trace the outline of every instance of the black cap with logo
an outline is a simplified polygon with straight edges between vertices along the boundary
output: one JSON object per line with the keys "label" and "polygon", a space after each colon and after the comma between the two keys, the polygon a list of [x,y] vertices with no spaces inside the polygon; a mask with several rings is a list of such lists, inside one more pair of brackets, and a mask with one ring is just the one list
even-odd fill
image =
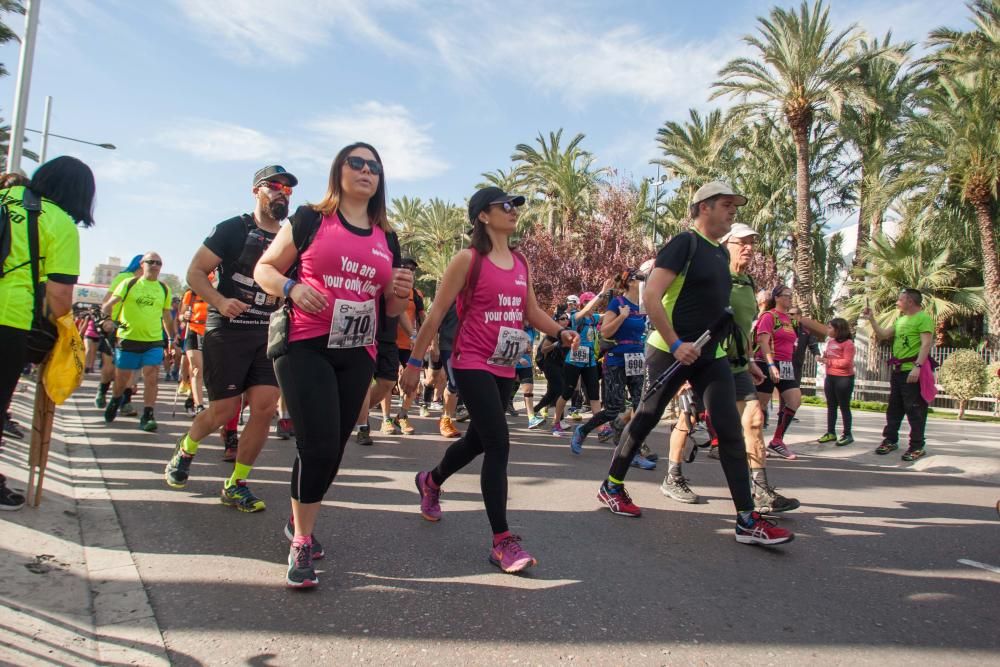
{"label": "black cap with logo", "polygon": [[259,170],[255,173],[253,181],[253,188],[263,181],[279,181],[290,187],[296,187],[298,183],[297,178],[292,174],[286,171],[285,168],[279,165],[270,165]]}

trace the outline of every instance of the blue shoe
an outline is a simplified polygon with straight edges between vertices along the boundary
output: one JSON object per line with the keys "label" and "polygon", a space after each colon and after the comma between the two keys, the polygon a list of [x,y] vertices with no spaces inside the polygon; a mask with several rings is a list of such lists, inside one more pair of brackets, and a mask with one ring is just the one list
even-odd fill
{"label": "blue shoe", "polygon": [[583,431],[583,426],[581,425],[574,429],[570,445],[572,452],[578,455],[582,453],[583,440],[585,439],[586,435]]}
{"label": "blue shoe", "polygon": [[544,416],[538,415],[536,414],[535,416],[529,419],[528,426],[529,429],[535,429],[545,423],[546,419]]}
{"label": "blue shoe", "polygon": [[636,467],[645,470],[652,470],[656,468],[656,463],[649,460],[636,453],[631,463],[631,467]]}

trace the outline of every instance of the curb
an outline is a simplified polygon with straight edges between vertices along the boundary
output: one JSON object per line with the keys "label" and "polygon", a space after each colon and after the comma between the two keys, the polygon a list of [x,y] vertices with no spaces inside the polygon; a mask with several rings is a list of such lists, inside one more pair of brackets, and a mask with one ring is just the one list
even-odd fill
{"label": "curb", "polygon": [[[97,461],[79,408],[80,394],[76,394],[69,401],[64,413],[68,429],[63,438],[68,451],[87,575],[90,589],[94,635],[99,660],[103,664],[165,665],[170,663],[162,635],[137,568],[122,531],[120,520],[107,488],[101,468]],[[100,483],[91,486],[79,484],[80,480]]]}

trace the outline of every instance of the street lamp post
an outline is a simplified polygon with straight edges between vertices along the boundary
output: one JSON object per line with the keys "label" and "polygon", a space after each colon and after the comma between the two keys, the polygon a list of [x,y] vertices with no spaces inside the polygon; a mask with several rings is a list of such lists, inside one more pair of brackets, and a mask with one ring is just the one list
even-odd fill
{"label": "street lamp post", "polygon": [[10,136],[7,159],[7,171],[14,172],[19,169],[23,148],[23,130],[25,123],[29,94],[35,41],[41,0],[27,0],[25,11],[25,33],[21,44]]}
{"label": "street lamp post", "polygon": [[45,109],[43,119],[43,128],[41,131],[28,128],[24,128],[24,131],[38,133],[42,135],[42,139],[39,159],[39,163],[42,164],[46,161],[49,137],[54,137],[66,140],[111,150],[115,150],[117,147],[109,143],[97,143],[78,139],[49,132],[51,115],[52,97],[47,95],[45,102]]}

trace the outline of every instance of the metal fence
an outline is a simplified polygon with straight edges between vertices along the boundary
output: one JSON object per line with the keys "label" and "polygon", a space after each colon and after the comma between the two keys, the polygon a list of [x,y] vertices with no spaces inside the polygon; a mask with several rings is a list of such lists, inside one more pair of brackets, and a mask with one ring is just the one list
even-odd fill
{"label": "metal fence", "polygon": [[[879,343],[872,347],[871,343],[862,333],[855,340],[856,353],[855,362],[855,383],[854,400],[887,402],[889,394],[890,369],[888,362],[891,356],[891,350],[888,343]],[[805,394],[816,394],[822,396],[823,392],[822,386],[816,389],[816,358],[807,351],[802,373],[802,389]],[[966,409],[996,413],[998,409],[997,400],[991,397],[978,397],[967,404]],[[949,409],[958,409],[958,402],[943,392],[942,386],[938,385],[939,393],[932,406]],[[934,347],[930,354],[939,365],[951,354],[959,349],[950,347]],[[987,364],[1000,359],[1000,353],[985,348],[980,354]]]}

